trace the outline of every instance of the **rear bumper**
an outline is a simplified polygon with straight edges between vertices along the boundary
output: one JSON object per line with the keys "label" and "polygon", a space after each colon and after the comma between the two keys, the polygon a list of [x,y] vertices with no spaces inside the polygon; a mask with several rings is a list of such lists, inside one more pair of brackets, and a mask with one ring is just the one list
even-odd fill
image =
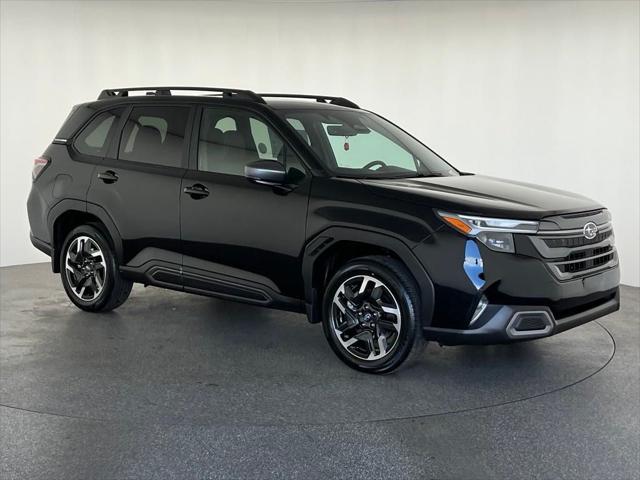
{"label": "rear bumper", "polygon": [[30,240],[33,246],[39,250],[47,255],[51,256],[52,252],[52,248],[51,247],[48,243],[34,236],[33,233],[30,233]]}
{"label": "rear bumper", "polygon": [[[619,288],[611,290],[610,298],[597,305],[575,314],[558,319],[554,315],[550,308],[545,306],[495,305],[488,307],[481,317],[481,325],[476,328],[463,329],[454,329],[431,327],[425,327],[424,334],[426,339],[436,341],[444,345],[481,344],[494,344],[511,343],[524,340],[547,337],[589,322],[620,309]],[[534,322],[528,325],[524,324],[525,320]]]}

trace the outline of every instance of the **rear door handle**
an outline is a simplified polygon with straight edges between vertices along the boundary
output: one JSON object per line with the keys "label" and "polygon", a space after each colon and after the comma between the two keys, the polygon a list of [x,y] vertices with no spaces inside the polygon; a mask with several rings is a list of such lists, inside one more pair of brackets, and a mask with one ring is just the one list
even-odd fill
{"label": "rear door handle", "polygon": [[119,177],[114,171],[108,170],[104,172],[98,173],[97,177],[107,184],[115,183],[118,179]]}
{"label": "rear door handle", "polygon": [[204,185],[200,184],[195,184],[184,188],[184,193],[190,195],[194,199],[201,199],[206,197],[209,195],[209,191]]}

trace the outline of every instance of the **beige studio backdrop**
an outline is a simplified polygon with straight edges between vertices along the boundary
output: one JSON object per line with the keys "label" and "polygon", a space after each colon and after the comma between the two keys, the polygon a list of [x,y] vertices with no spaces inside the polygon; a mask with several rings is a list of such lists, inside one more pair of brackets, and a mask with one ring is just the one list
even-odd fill
{"label": "beige studio backdrop", "polygon": [[0,265],[47,261],[29,242],[25,202],[29,191],[32,160],[41,154],[74,104],[95,99],[102,88],[156,85],[204,85],[344,96],[401,124],[462,170],[531,182],[578,192],[602,202],[612,210],[622,265],[623,283],[639,286],[639,130],[639,3],[635,1],[561,1],[339,2],[335,1],[273,2],[86,1],[80,2],[1,1],[1,233]]}

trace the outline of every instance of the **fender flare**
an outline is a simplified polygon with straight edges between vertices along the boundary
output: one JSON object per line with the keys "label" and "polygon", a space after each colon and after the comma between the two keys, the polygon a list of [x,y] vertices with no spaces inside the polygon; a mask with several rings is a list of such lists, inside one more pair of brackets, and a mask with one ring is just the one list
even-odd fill
{"label": "fender flare", "polygon": [[98,218],[106,228],[107,232],[112,240],[116,256],[120,262],[123,257],[123,245],[120,233],[116,225],[108,214],[101,206],[91,203],[73,199],[63,199],[52,207],[49,212],[47,219],[48,229],[51,240],[51,258],[53,271],[56,272],[57,268],[56,262],[57,256],[55,241],[54,228],[56,221],[64,214],[70,211],[75,211],[81,213],[88,213]]}
{"label": "fender flare", "polygon": [[380,247],[395,253],[405,265],[414,278],[419,288],[420,300],[420,314],[423,320],[423,326],[430,326],[433,316],[435,293],[434,286],[427,271],[415,255],[411,248],[401,240],[395,237],[377,232],[353,228],[341,227],[330,227],[316,235],[304,248],[302,262],[302,271],[306,309],[308,318],[311,323],[317,323],[321,321],[321,300],[320,293],[313,286],[313,274],[318,260],[324,252],[338,242],[343,241],[349,241],[369,244],[373,246]]}

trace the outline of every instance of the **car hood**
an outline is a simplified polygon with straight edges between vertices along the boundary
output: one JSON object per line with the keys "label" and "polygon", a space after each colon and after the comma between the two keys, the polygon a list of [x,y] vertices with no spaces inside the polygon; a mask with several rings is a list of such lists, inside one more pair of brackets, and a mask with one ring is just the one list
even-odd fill
{"label": "car hood", "polygon": [[419,203],[435,208],[440,208],[462,213],[497,216],[526,219],[540,219],[546,216],[568,213],[596,210],[605,207],[584,196],[561,190],[532,184],[479,175],[462,175],[456,176],[399,179],[361,179],[360,182],[369,187],[376,194]]}

